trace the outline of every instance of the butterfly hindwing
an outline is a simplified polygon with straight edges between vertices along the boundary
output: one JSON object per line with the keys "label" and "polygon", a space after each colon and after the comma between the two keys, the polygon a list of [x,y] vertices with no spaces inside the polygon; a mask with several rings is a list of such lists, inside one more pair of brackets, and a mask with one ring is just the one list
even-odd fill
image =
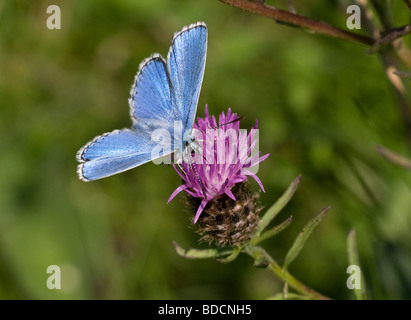
{"label": "butterfly hindwing", "polygon": [[133,168],[150,161],[152,157],[151,153],[155,144],[144,136],[133,130],[129,129],[115,130],[97,137],[84,146],[77,154],[77,160],[82,163],[78,167],[78,174],[81,179],[85,181],[90,181],[106,177]]}

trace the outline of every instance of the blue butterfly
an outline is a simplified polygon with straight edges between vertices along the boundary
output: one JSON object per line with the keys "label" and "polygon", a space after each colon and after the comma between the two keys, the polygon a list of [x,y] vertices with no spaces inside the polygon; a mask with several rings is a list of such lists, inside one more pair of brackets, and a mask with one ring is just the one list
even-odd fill
{"label": "blue butterfly", "polygon": [[132,127],[113,131],[96,137],[88,143],[77,152],[77,159],[80,163],[77,172],[80,179],[86,181],[90,181],[110,176],[136,167],[153,160],[160,159],[177,151],[182,152],[191,139],[190,133],[193,125],[205,67],[207,44],[207,28],[204,22],[198,22],[185,27],[179,32],[175,33],[167,57],[167,61],[159,54],[153,54],[142,62],[131,89],[131,96],[129,100]]}

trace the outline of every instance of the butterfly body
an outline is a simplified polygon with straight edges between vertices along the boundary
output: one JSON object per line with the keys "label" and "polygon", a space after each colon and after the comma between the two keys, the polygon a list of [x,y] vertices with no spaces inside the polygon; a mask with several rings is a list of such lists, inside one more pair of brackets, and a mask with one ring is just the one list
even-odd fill
{"label": "butterfly body", "polygon": [[207,29],[205,24],[200,21],[184,28],[174,35],[166,60],[159,54],[153,54],[141,63],[131,89],[129,102],[132,127],[124,129],[112,131],[96,137],[79,150],[77,154],[77,159],[80,163],[77,171],[80,179],[86,181],[94,180],[110,176],[130,169],[171,154],[177,151],[183,152],[187,142],[191,144],[191,137],[190,133],[193,125],[205,67],[207,43]]}

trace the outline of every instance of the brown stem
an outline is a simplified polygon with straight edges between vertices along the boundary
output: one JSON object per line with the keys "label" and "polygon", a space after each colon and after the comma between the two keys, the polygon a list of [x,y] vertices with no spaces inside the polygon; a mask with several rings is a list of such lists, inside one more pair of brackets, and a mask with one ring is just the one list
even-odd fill
{"label": "brown stem", "polygon": [[346,31],[322,22],[311,19],[306,17],[269,6],[262,3],[256,3],[245,0],[218,0],[224,3],[237,7],[250,12],[256,14],[271,18],[281,22],[308,29],[317,33],[345,40],[370,46],[374,43],[373,39],[367,36],[361,35]]}
{"label": "brown stem", "polygon": [[405,72],[397,70],[398,71],[394,71],[394,75],[395,74],[400,77],[408,79],[411,79],[411,73],[407,72]]}
{"label": "brown stem", "polygon": [[381,146],[377,146],[376,148],[379,153],[388,160],[392,163],[396,164],[408,169],[411,169],[411,160],[392,151],[388,149]]}
{"label": "brown stem", "polygon": [[400,38],[410,33],[411,33],[411,25],[406,25],[406,26],[395,28],[383,33],[385,33],[383,37],[375,41],[375,42],[372,46],[369,51],[370,53],[374,53],[378,51],[384,46],[391,43]]}

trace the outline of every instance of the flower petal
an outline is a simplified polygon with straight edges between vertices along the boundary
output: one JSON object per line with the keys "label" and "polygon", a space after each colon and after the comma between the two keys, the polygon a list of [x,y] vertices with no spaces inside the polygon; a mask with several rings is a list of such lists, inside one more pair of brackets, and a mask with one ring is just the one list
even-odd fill
{"label": "flower petal", "polygon": [[261,162],[265,160],[267,158],[269,158],[267,157],[271,155],[269,153],[259,158],[259,162]]}
{"label": "flower petal", "polygon": [[186,181],[186,179],[185,175],[183,175],[181,171],[178,169],[177,170],[177,166],[174,162],[172,165],[177,173],[182,179]]}
{"label": "flower petal", "polygon": [[208,201],[205,199],[203,199],[196,213],[194,220],[194,224],[196,223],[199,217],[203,211]]}
{"label": "flower petal", "polygon": [[265,191],[265,190],[260,179],[253,173],[247,170],[242,170],[242,173],[246,175],[251,176],[253,178],[254,178],[261,188],[264,193]]}
{"label": "flower petal", "polygon": [[188,187],[187,185],[183,184],[176,188],[169,198],[167,202],[167,204],[179,193],[182,191],[187,189]]}
{"label": "flower petal", "polygon": [[225,194],[233,200],[236,201],[236,199],[234,195],[231,191],[230,189],[226,188],[225,190]]}

